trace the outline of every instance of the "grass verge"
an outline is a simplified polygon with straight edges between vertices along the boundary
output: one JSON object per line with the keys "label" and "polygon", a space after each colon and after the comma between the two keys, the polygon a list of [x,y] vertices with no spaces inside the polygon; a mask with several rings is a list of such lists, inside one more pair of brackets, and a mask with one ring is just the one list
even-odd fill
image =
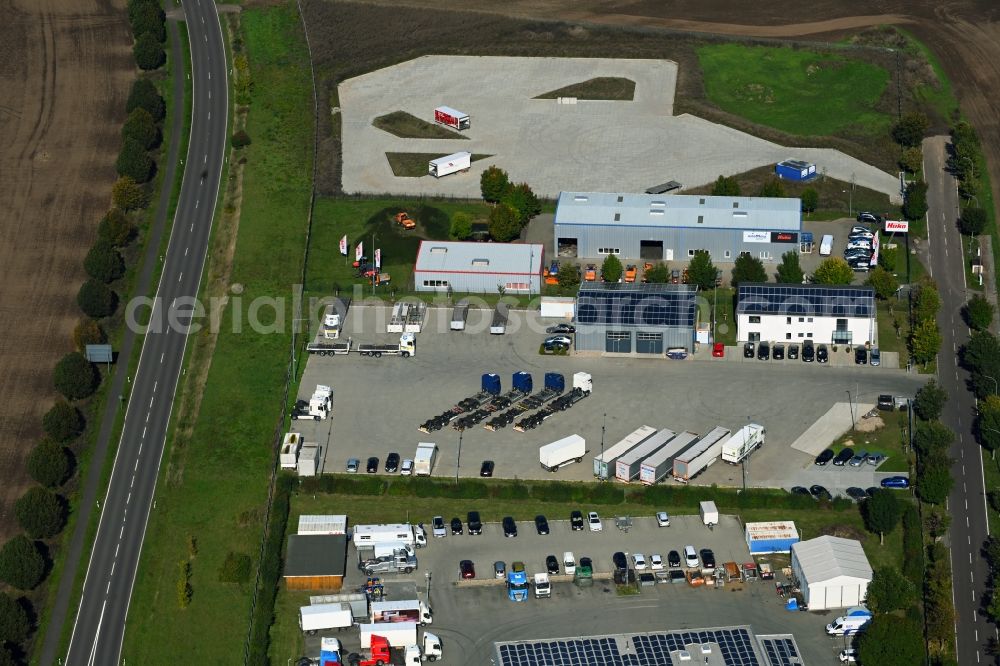
{"label": "grass verge", "polygon": [[[387,152],[385,154],[391,169],[396,177],[421,177],[428,176],[428,161],[447,156],[452,153],[415,153]],[[473,162],[493,156],[488,154],[473,154],[471,160]]]}
{"label": "grass verge", "polygon": [[562,97],[571,97],[583,100],[602,100],[629,101],[634,100],[635,82],[629,79],[621,77],[598,77],[567,86],[539,95],[533,99],[554,99]]}
{"label": "grass verge", "polygon": [[879,453],[887,455],[888,459],[878,467],[878,472],[910,472],[910,455],[904,452],[904,446],[908,441],[908,421],[906,411],[879,411],[879,417],[885,425],[871,433],[852,429],[833,443],[830,448],[838,453],[851,442],[850,448],[858,452]]}
{"label": "grass verge", "polygon": [[468,137],[438,124],[428,122],[404,111],[397,111],[375,118],[372,122],[373,126],[400,138],[449,139],[455,139],[468,140]]}
{"label": "grass verge", "polygon": [[[278,6],[245,10],[241,15],[242,35],[255,81],[246,128],[254,143],[243,151],[247,158],[239,227],[231,278],[243,286],[242,299],[232,299],[224,313],[199,412],[194,416],[191,439],[163,470],[156,508],[151,517],[131,609],[123,655],[128,663],[166,664],[184,660],[200,663],[233,663],[243,652],[252,590],[246,586],[219,583],[216,572],[230,551],[258,557],[269,475],[273,466],[273,436],[283,404],[290,334],[277,322],[271,335],[241,325],[242,305],[259,296],[287,296],[300,275],[305,224],[309,206],[312,132],[311,86],[306,48],[293,2]],[[176,590],[178,562],[190,562],[193,596],[186,610],[179,607]]]}

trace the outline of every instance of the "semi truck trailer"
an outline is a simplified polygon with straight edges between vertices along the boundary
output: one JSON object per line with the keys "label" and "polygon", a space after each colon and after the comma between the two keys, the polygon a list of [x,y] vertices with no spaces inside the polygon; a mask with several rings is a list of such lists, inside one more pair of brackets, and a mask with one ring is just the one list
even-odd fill
{"label": "semi truck trailer", "polygon": [[636,479],[639,475],[642,462],[662,448],[675,436],[675,432],[668,429],[662,429],[652,436],[645,440],[638,446],[618,458],[615,465],[615,478],[620,481],[628,483]]}
{"label": "semi truck trailer", "polygon": [[586,454],[586,444],[584,438],[578,435],[574,434],[543,446],[539,450],[539,458],[541,467],[547,471],[554,472],[562,467],[575,462],[580,462]]}
{"label": "semi truck trailer", "polygon": [[699,436],[695,433],[689,432],[684,432],[677,435],[672,439],[661,449],[642,461],[640,468],[639,481],[645,485],[654,485],[672,473],[674,459],[677,455],[682,453],[697,441]]}
{"label": "semi truck trailer", "polygon": [[730,437],[722,447],[722,460],[730,464],[738,464],[754,450],[762,446],[765,440],[766,430],[759,424],[748,424]]}
{"label": "semi truck trailer", "polygon": [[433,177],[437,178],[463,171],[468,171],[471,167],[472,152],[463,151],[435,159],[429,161],[428,173]]}
{"label": "semi truck trailer", "polygon": [[434,119],[436,123],[442,124],[457,130],[465,130],[471,128],[471,121],[468,114],[447,106],[439,106],[434,111]]}
{"label": "semi truck trailer", "polygon": [[615,466],[617,459],[634,448],[657,432],[654,427],[644,425],[634,431],[613,446],[607,449],[600,455],[594,458],[593,475],[599,479],[608,479]]}
{"label": "semi truck trailer", "polygon": [[718,426],[703,437],[690,448],[676,457],[673,464],[673,476],[676,480],[684,482],[688,481],[696,476],[713,464],[721,456],[722,447],[730,434],[730,429]]}

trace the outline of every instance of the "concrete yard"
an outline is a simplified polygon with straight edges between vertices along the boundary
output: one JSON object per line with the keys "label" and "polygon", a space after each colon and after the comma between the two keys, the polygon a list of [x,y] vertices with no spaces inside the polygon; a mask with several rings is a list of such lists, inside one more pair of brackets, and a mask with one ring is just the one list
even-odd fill
{"label": "concrete yard", "polygon": [[[425,56],[344,81],[338,88],[343,140],[343,191],[350,193],[389,193],[403,195],[440,195],[479,198],[481,172],[492,163],[508,171],[512,181],[527,181],[538,195],[553,198],[561,191],[640,191],[671,179],[690,187],[707,184],[721,175],[732,175],[790,158],[812,161],[829,176],[886,193],[895,202],[901,201],[898,178],[833,149],[787,148],[740,131],[687,114],[673,116],[677,64],[670,61],[613,59]],[[401,110],[432,122],[434,107],[449,105],[471,115],[471,128],[464,133],[470,140],[400,139],[371,125],[376,117]],[[492,156],[473,163],[471,171],[436,179],[430,176],[402,178],[393,176],[385,152],[450,154],[459,150]],[[532,98],[565,86],[601,76],[631,78],[636,84],[633,101],[580,100],[574,105]]]}
{"label": "concrete yard", "polygon": [[[724,359],[711,359],[706,350],[696,356],[706,360],[672,361],[668,359],[590,356],[553,357],[537,354],[548,321],[539,321],[536,313],[512,312],[507,335],[488,335],[489,310],[472,313],[465,332],[448,331],[449,309],[431,308],[414,357],[367,358],[356,355],[309,358],[298,397],[307,397],[317,383],[333,386],[333,414],[327,421],[293,421],[294,428],[322,446],[325,472],[343,472],[348,458],[360,458],[363,467],[367,456],[378,456],[382,464],[390,451],[412,459],[417,442],[435,442],[440,449],[434,476],[477,476],[483,459],[496,460],[496,477],[573,480],[592,480],[592,458],[601,452],[602,427],[607,448],[642,425],[704,434],[719,424],[734,430],[751,421],[767,427],[767,444],[750,459],[748,482],[754,486],[781,487],[804,485],[800,477],[812,476],[812,456],[791,446],[810,426],[850,393],[852,401],[873,405],[879,393],[912,396],[926,378],[886,367],[746,360],[732,348]],[[547,371],[561,372],[570,387],[575,371],[592,373],[594,393],[566,412],[556,414],[533,431],[518,434],[510,426],[494,433],[478,425],[460,434],[450,427],[428,434],[418,432],[418,425],[478,391],[483,372],[499,372],[504,392],[510,388],[512,373],[523,370],[532,373],[537,392]],[[388,308],[354,304],[347,316],[344,335],[361,342],[389,342],[399,335],[384,333]],[[538,465],[538,447],[574,433],[586,438],[588,452],[583,462],[549,474]],[[837,475],[823,473],[823,483],[834,493],[846,487],[875,485],[883,475],[870,468]],[[742,469],[718,462],[697,478],[696,483],[740,486]]]}

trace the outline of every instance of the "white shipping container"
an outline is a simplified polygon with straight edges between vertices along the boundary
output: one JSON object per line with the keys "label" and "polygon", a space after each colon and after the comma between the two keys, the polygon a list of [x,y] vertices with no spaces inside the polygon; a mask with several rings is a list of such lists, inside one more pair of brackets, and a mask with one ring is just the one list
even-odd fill
{"label": "white shipping container", "polygon": [[297,533],[301,535],[306,534],[316,534],[331,535],[346,534],[347,522],[347,515],[301,515],[299,520]]}
{"label": "white shipping container", "polygon": [[301,448],[297,465],[297,475],[305,477],[314,476],[318,473],[319,467],[320,448],[316,443],[304,443]]}
{"label": "white shipping container", "polygon": [[656,433],[656,428],[644,425],[637,429],[613,446],[594,458],[594,476],[601,479],[605,479],[609,477],[610,468],[615,465],[617,459]]}
{"label": "white shipping container", "polygon": [[472,152],[463,151],[429,161],[429,174],[437,178],[452,174],[461,171],[470,169]]}
{"label": "white shipping container", "polygon": [[584,438],[574,434],[543,446],[539,450],[539,458],[542,468],[553,472],[572,462],[580,462],[586,454],[586,444]]}
{"label": "white shipping container", "polygon": [[617,480],[628,483],[635,479],[639,474],[642,461],[649,457],[669,442],[677,434],[670,430],[664,428],[638,446],[617,459],[616,464],[615,476]]}
{"label": "white shipping container", "polygon": [[341,603],[327,604],[313,605],[300,607],[299,625],[303,632],[313,632],[337,628],[351,627],[353,623],[353,616],[349,605]]}

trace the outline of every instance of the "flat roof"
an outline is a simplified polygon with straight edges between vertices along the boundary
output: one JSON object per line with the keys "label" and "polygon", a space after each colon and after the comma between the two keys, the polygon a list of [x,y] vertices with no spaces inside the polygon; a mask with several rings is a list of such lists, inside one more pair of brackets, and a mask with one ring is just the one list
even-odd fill
{"label": "flat roof", "polygon": [[347,515],[300,515],[298,525],[298,533],[308,533],[313,534],[317,533],[340,534],[345,534],[347,525]]}
{"label": "flat roof", "polygon": [[697,286],[688,284],[583,283],[578,291],[576,319],[577,324],[693,327],[697,316]]}
{"label": "flat roof", "polygon": [[317,534],[299,535],[288,536],[288,540],[283,577],[319,576],[344,576],[346,571],[347,541],[346,535],[340,534],[335,535]]}
{"label": "flat roof", "polygon": [[418,249],[414,272],[497,275],[541,275],[544,255],[544,246],[540,244],[462,242],[422,240]]}
{"label": "flat roof", "polygon": [[805,541],[801,541],[792,545],[792,557],[798,561],[806,584],[818,583],[842,577],[847,577],[871,581],[874,574],[860,541],[826,535]]}
{"label": "flat roof", "polygon": [[785,284],[745,283],[738,285],[737,314],[770,314],[811,316],[870,318],[875,315],[874,291],[872,287],[852,285],[807,285]]}
{"label": "flat roof", "polygon": [[745,526],[745,531],[749,538],[760,540],[761,539],[785,539],[798,538],[798,531],[793,521],[769,521],[767,522],[748,522]]}
{"label": "flat roof", "polygon": [[640,194],[635,193],[563,192],[559,195],[554,224],[611,227],[644,227],[749,230],[799,231],[801,227],[801,201],[797,198],[733,197],[728,196]]}

